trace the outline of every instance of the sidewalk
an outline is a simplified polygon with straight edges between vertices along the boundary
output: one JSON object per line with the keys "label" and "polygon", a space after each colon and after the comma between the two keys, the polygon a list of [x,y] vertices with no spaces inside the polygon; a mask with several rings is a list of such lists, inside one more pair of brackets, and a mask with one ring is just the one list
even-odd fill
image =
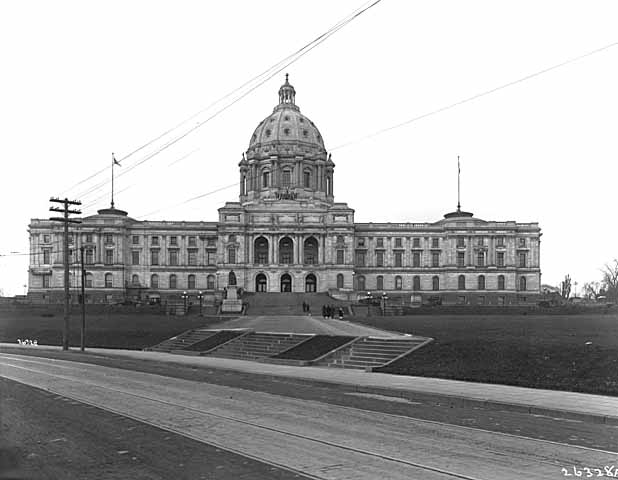
{"label": "sidewalk", "polygon": [[[477,407],[493,410],[503,410],[614,425],[618,425],[618,397],[613,397],[580,393],[537,389],[493,384],[477,383],[433,378],[405,376],[346,369],[289,366],[211,357],[187,356],[166,353],[113,349],[87,348],[86,353],[112,357],[172,363],[208,368],[230,370],[272,377],[287,377],[309,384],[342,385],[354,388],[358,392],[371,393],[417,400],[423,400],[456,406]],[[10,354],[12,349],[25,348],[15,344],[0,343],[0,351]],[[61,347],[49,346],[27,347],[39,351],[48,350],[59,351]]]}

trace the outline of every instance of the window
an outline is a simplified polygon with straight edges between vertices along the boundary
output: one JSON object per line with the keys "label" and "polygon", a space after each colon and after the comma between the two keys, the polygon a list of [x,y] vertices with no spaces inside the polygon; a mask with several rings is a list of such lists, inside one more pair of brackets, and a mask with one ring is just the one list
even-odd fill
{"label": "window", "polygon": [[418,276],[414,276],[413,279],[413,289],[414,291],[418,291],[421,289],[420,282],[420,277]]}
{"label": "window", "polygon": [[50,288],[51,282],[51,275],[43,275],[42,278],[43,288]]}
{"label": "window", "polygon": [[484,275],[480,275],[478,278],[478,288],[479,290],[483,290],[486,288],[485,285],[485,277]]}
{"label": "window", "polygon": [[159,264],[159,250],[151,250],[151,265],[156,266],[160,265]]}
{"label": "window", "polygon": [[358,290],[364,291],[365,289],[366,291],[366,286],[365,277],[361,275],[357,277],[357,284]]}
{"label": "window", "polygon": [[526,277],[520,277],[519,282],[519,290],[522,291],[526,291],[527,287],[527,284]]}
{"label": "window", "polygon": [[291,187],[291,172],[289,169],[285,169],[282,173],[282,187],[287,188]]}
{"label": "window", "polygon": [[464,267],[465,265],[465,252],[457,252],[457,267]]}
{"label": "window", "polygon": [[432,248],[439,248],[439,238],[432,238]]}
{"label": "window", "polygon": [[86,243],[92,243],[93,241],[93,235],[91,233],[87,233],[89,234],[86,234]]}
{"label": "window", "polygon": [[456,246],[457,248],[461,248],[465,247],[465,237],[463,236],[458,236],[456,239]]}
{"label": "window", "polygon": [[497,266],[500,267],[504,267],[505,263],[504,262],[504,252],[497,252],[496,255],[497,255],[496,258]]}
{"label": "window", "polygon": [[304,171],[303,174],[303,184],[304,188],[310,188],[311,186],[311,175],[310,171]]}
{"label": "window", "polygon": [[340,235],[339,234],[336,238],[336,243],[340,245],[345,243],[344,236]]}
{"label": "window", "polygon": [[207,246],[210,247],[215,247],[216,245],[216,237],[208,237],[207,240]]}
{"label": "window", "polygon": [[105,277],[105,288],[113,288],[113,275],[110,273],[106,273],[104,279]]}
{"label": "window", "polygon": [[108,250],[105,250],[105,264],[108,265],[112,265],[114,262],[114,250],[110,249],[106,249]]}
{"label": "window", "polygon": [[159,237],[157,236],[153,236],[151,239],[151,245],[154,246],[159,246]]}
{"label": "window", "polygon": [[43,237],[43,243],[50,243],[50,235],[48,234],[44,234]]}
{"label": "window", "polygon": [[178,240],[177,236],[170,236],[170,245],[173,246],[177,246],[178,244]]}
{"label": "window", "polygon": [[159,287],[159,278],[157,274],[153,274],[151,277],[151,288],[154,289],[158,289]]}
{"label": "window", "polygon": [[196,247],[197,245],[196,237],[194,236],[189,236],[188,239],[188,246],[191,247]]}
{"label": "window", "polygon": [[496,238],[496,246],[499,247],[504,247],[505,245],[505,238],[504,236],[500,236]]}
{"label": "window", "polygon": [[504,275],[499,275],[498,278],[498,290],[504,290],[505,288],[505,279]]}
{"label": "window", "polygon": [[396,276],[395,279],[395,289],[398,290],[402,290],[402,277],[400,276]]}
{"label": "window", "polygon": [[345,263],[344,259],[344,255],[345,251],[342,249],[338,249],[336,252],[336,263],[339,264],[343,264]]}
{"label": "window", "polygon": [[477,253],[477,266],[482,267],[485,265],[485,253],[481,251]]}
{"label": "window", "polygon": [[519,238],[519,247],[525,248],[526,246],[526,238]]}
{"label": "window", "polygon": [[264,171],[262,174],[262,188],[266,188],[269,186],[270,182],[270,175],[268,171]]}
{"label": "window", "polygon": [[384,281],[383,276],[379,275],[376,279],[376,288],[379,290],[383,290],[384,288]]}
{"label": "window", "polygon": [[133,235],[132,238],[132,244],[134,245],[138,245],[139,243],[139,236],[137,235]]}
{"label": "window", "polygon": [[376,239],[376,246],[379,248],[383,248],[384,246],[384,239],[380,237]]}
{"label": "window", "polygon": [[396,238],[395,239],[395,248],[402,248],[402,238],[398,237]]}
{"label": "window", "polygon": [[89,265],[92,265],[94,262],[94,250],[90,249],[86,249],[85,252],[85,263]]}
{"label": "window", "polygon": [[132,277],[132,281],[131,282],[133,287],[139,287],[140,285],[139,276],[136,274],[135,273]]}
{"label": "window", "polygon": [[93,286],[93,276],[91,273],[87,273],[85,279],[85,287],[88,288],[92,288]]}
{"label": "window", "polygon": [[304,264],[318,264],[318,242],[314,237],[310,237],[305,240],[303,244],[304,258]]}
{"label": "window", "polygon": [[178,264],[178,251],[176,250],[170,250],[169,253],[169,265],[172,266],[177,266]]}
{"label": "window", "polygon": [[207,278],[206,289],[209,290],[214,290],[215,288],[215,279],[214,275],[208,275]]}
{"label": "window", "polygon": [[215,265],[216,263],[216,251],[209,251],[211,250],[207,251],[207,265]]}
{"label": "window", "polygon": [[191,266],[196,266],[198,262],[197,261],[197,249],[190,249],[188,250],[187,259],[187,264]]}
{"label": "window", "polygon": [[384,265],[384,252],[380,251],[378,252],[376,252],[376,266],[381,267],[385,266]]}
{"label": "window", "polygon": [[461,295],[457,297],[457,304],[460,305],[465,305],[466,303],[466,297],[462,295]]}
{"label": "window", "polygon": [[229,249],[228,247],[228,263],[231,264],[235,264],[236,262],[236,251],[234,247],[230,247]]}
{"label": "window", "polygon": [[[269,245],[268,241],[265,237],[259,236],[254,242],[254,264],[268,264]],[[287,262],[280,262],[283,263],[290,263],[289,258]]]}
{"label": "window", "polygon": [[172,289],[176,289],[177,287],[177,278],[175,274],[171,274],[169,278],[169,288]]}
{"label": "window", "polygon": [[395,252],[394,256],[395,260],[395,267],[402,267],[403,263],[403,256],[402,252]]}
{"label": "window", "polygon": [[358,238],[357,241],[357,246],[363,248],[361,247],[365,247],[365,239],[363,238]]}
{"label": "window", "polygon": [[132,264],[133,265],[139,265],[140,263],[140,252],[135,250],[131,252]]}
{"label": "window", "polygon": [[432,279],[432,290],[437,291],[440,289],[440,283],[439,278],[438,276],[434,276]]}
{"label": "window", "polygon": [[356,254],[356,265],[359,266],[365,266],[365,257],[366,255],[364,251],[357,251]]}
{"label": "window", "polygon": [[480,305],[485,305],[486,303],[486,297],[484,296],[479,296],[477,299],[477,303]]}
{"label": "window", "polygon": [[113,234],[106,233],[105,235],[104,233],[104,243],[107,244],[113,244]]}
{"label": "window", "polygon": [[228,237],[228,242],[232,243],[236,242],[236,235],[234,234],[230,234]]}
{"label": "window", "polygon": [[344,275],[340,273],[340,274],[337,275],[337,288],[340,289],[344,288]]}
{"label": "window", "polygon": [[51,264],[51,250],[49,249],[43,249],[43,264]]}
{"label": "window", "polygon": [[332,196],[332,182],[330,177],[327,177],[326,180],[326,191],[327,195]]}
{"label": "window", "polygon": [[413,248],[420,248],[420,238],[413,238]]}
{"label": "window", "polygon": [[192,274],[188,276],[188,289],[195,289],[196,287],[196,279],[195,275]]}
{"label": "window", "polygon": [[477,237],[477,246],[483,247],[485,243],[484,238],[485,237]]}
{"label": "window", "polygon": [[526,253],[521,252],[520,254],[519,252],[519,267],[526,267]]}
{"label": "window", "polygon": [[73,236],[74,235],[70,234],[68,236],[68,244],[73,244]]}
{"label": "window", "polygon": [[432,252],[432,267],[439,267],[440,265],[440,253],[438,252]]}
{"label": "window", "polygon": [[461,290],[465,290],[466,288],[466,280],[464,275],[459,275],[458,278],[458,289]]}
{"label": "window", "polygon": [[413,252],[412,256],[413,266],[414,267],[420,267],[420,261],[421,257],[420,252]]}

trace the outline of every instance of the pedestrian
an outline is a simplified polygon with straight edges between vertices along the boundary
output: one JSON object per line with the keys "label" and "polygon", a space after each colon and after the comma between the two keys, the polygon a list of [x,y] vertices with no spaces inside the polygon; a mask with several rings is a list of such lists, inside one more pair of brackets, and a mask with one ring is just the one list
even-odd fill
{"label": "pedestrian", "polygon": [[343,309],[340,307],[338,310],[339,320],[343,320]]}
{"label": "pedestrian", "polygon": [[326,305],[323,304],[322,307],[322,311],[323,319],[326,319],[327,315],[327,309]]}

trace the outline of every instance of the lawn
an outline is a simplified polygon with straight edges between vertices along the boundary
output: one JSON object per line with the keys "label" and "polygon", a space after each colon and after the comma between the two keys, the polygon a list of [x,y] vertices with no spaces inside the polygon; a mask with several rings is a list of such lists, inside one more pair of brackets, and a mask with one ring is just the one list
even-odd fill
{"label": "lawn", "polygon": [[614,313],[553,316],[531,315],[485,316],[451,315],[359,318],[359,322],[381,328],[435,338],[433,343],[383,369],[384,372],[406,375],[413,375],[583,392],[618,396],[618,315]]}

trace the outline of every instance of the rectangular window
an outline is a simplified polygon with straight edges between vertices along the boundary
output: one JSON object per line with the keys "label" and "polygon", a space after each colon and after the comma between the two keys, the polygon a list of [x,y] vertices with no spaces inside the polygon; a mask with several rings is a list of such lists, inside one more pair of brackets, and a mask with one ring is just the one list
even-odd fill
{"label": "rectangular window", "polygon": [[484,252],[478,252],[477,259],[477,266],[481,267],[485,266],[485,256]]}
{"label": "rectangular window", "polygon": [[112,265],[114,262],[114,250],[110,249],[106,249],[108,250],[105,250],[105,264],[108,265]]}
{"label": "rectangular window", "polygon": [[169,253],[169,265],[172,266],[178,266],[178,251],[176,250],[170,250]]}
{"label": "rectangular window", "polygon": [[133,251],[131,252],[132,256],[132,265],[139,265],[140,263],[140,252],[138,251]]}
{"label": "rectangular window", "polygon": [[51,275],[44,275],[42,276],[43,288],[50,288],[51,282]]}
{"label": "rectangular window", "polygon": [[519,246],[522,247],[526,247],[526,238],[520,238],[519,241]]}
{"label": "rectangular window", "polygon": [[93,235],[91,233],[87,233],[89,234],[86,234],[86,243],[92,243],[93,241]]}
{"label": "rectangular window", "polygon": [[91,249],[86,249],[85,254],[85,263],[89,265],[92,265],[94,262],[94,251]]}
{"label": "rectangular window", "polygon": [[338,249],[336,252],[336,263],[339,264],[343,264],[345,263],[344,259],[344,255],[345,251],[342,249]]}
{"label": "rectangular window", "polygon": [[480,305],[485,305],[486,301],[486,297],[484,296],[479,296],[477,300],[477,303]]}
{"label": "rectangular window", "polygon": [[188,265],[192,266],[196,266],[197,264],[197,249],[192,249],[188,250],[188,255],[187,259],[188,261]]}
{"label": "rectangular window", "polygon": [[463,252],[457,252],[457,267],[464,267],[465,265],[465,253]]}
{"label": "rectangular window", "polygon": [[216,252],[214,251],[207,251],[207,265],[215,265],[216,263]]}
{"label": "rectangular window", "polygon": [[402,238],[398,237],[396,238],[395,239],[395,248],[402,248]]}
{"label": "rectangular window", "polygon": [[175,246],[179,245],[178,244],[178,241],[177,236],[170,236],[170,245]]}
{"label": "rectangular window", "polygon": [[105,235],[104,233],[104,243],[107,244],[113,244],[113,234],[106,233]]}
{"label": "rectangular window", "polygon": [[504,267],[505,263],[504,262],[504,252],[497,252],[496,254],[496,258],[497,266],[500,267]]}
{"label": "rectangular window", "polygon": [[420,252],[414,252],[412,256],[413,263],[413,267],[420,267],[420,263],[421,257]]}
{"label": "rectangular window", "polygon": [[504,247],[505,245],[505,238],[504,236],[500,236],[496,238],[496,246],[499,247]]}
{"label": "rectangular window", "polygon": [[44,234],[43,237],[43,243],[50,243],[50,235],[48,234]]}
{"label": "rectangular window", "polygon": [[216,246],[216,237],[208,237],[207,242],[207,246],[212,247]]}
{"label": "rectangular window", "polygon": [[51,250],[48,249],[44,249],[43,252],[43,264],[51,264]]}
{"label": "rectangular window", "polygon": [[402,267],[403,263],[403,257],[402,252],[395,252],[394,256],[395,258],[395,267]]}
{"label": "rectangular window", "polygon": [[236,262],[236,250],[233,248],[229,248],[228,251],[228,263],[231,264],[235,264]]}
{"label": "rectangular window", "polygon": [[378,252],[376,252],[376,266],[379,267],[383,267],[384,265],[384,252],[380,251]]}
{"label": "rectangular window", "polygon": [[152,237],[151,238],[151,245],[154,246],[159,246],[159,238],[158,236],[154,236]]}
{"label": "rectangular window", "polygon": [[413,238],[413,248],[420,248],[420,238]]}
{"label": "rectangular window", "polygon": [[196,237],[194,236],[189,236],[188,239],[188,246],[191,247],[195,247],[197,244]]}
{"label": "rectangular window", "polygon": [[377,244],[375,245],[379,248],[383,248],[384,246],[384,239],[380,237],[376,239]]}
{"label": "rectangular window", "polygon": [[289,188],[291,185],[291,171],[289,170],[284,170],[282,173],[282,186],[285,188]]}
{"label": "rectangular window", "polygon": [[159,250],[151,250],[151,265],[156,266],[160,265],[159,264]]}
{"label": "rectangular window", "polygon": [[526,267],[526,253],[520,253],[519,256],[519,267]]}
{"label": "rectangular window", "polygon": [[432,238],[432,248],[439,248],[439,238]]}
{"label": "rectangular window", "polygon": [[440,265],[440,253],[438,252],[432,252],[432,267],[439,267]]}
{"label": "rectangular window", "polygon": [[485,240],[484,242],[484,237],[477,237],[477,246],[484,246]]}
{"label": "rectangular window", "polygon": [[139,243],[139,236],[137,235],[133,235],[132,238],[132,244],[134,245],[138,245]]}
{"label": "rectangular window", "polygon": [[310,188],[311,186],[311,173],[307,171],[306,170],[303,174],[303,180],[304,188]]}
{"label": "rectangular window", "polygon": [[86,276],[86,280],[85,287],[88,288],[92,288],[93,286],[93,278],[90,274]]}
{"label": "rectangular window", "polygon": [[458,248],[465,247],[465,237],[463,236],[458,236],[456,240],[456,245]]}
{"label": "rectangular window", "polygon": [[359,266],[365,266],[365,257],[366,255],[364,251],[357,251],[356,254],[356,265]]}

